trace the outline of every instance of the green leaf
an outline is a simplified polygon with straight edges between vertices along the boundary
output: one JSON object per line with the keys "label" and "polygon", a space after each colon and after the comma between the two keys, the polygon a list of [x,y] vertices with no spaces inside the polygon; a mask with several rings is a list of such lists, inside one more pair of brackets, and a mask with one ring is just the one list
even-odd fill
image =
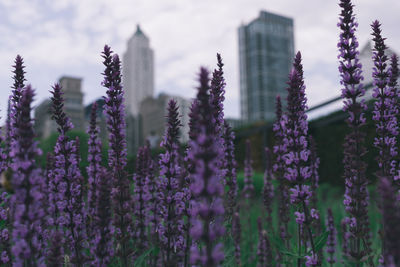
{"label": "green leaf", "polygon": [[329,235],[329,231],[327,231],[323,233],[315,239],[315,248],[316,252],[317,252],[322,249],[325,245],[327,241]]}

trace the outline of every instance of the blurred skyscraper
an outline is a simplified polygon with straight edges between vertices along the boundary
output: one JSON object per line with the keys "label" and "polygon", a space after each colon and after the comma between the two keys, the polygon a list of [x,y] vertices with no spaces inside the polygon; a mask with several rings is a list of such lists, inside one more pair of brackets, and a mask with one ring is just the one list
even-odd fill
{"label": "blurred skyscraper", "polygon": [[123,76],[122,76],[125,95],[125,101],[127,117],[127,137],[128,153],[131,154],[135,153],[141,142],[141,125],[139,111],[141,101],[147,97],[152,97],[154,93],[154,53],[150,45],[149,39],[142,31],[138,24],[136,31],[128,41],[127,45],[127,49],[123,56]]}
{"label": "blurred skyscraper", "polygon": [[238,30],[239,36],[239,54],[240,76],[240,96],[241,116],[242,120],[249,122],[263,120],[274,120],[275,100],[276,95],[281,95],[282,100],[286,100],[286,83],[294,55],[294,42],[293,19],[263,11],[261,11],[258,17],[246,25],[241,25]]}
{"label": "blurred skyscraper", "polygon": [[139,112],[140,102],[147,97],[153,96],[154,92],[154,53],[150,46],[149,38],[143,33],[139,25],[138,24],[135,34],[128,40],[127,49],[123,56],[123,84],[125,92],[125,100],[127,113],[133,116],[137,116]]}

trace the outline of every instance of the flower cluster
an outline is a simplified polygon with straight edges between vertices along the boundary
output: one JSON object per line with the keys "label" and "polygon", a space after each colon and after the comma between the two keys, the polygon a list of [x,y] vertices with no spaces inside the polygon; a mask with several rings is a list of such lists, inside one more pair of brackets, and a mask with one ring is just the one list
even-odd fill
{"label": "flower cluster", "polygon": [[289,237],[288,228],[288,223],[290,219],[289,214],[289,192],[287,180],[284,177],[285,167],[285,163],[284,156],[287,150],[287,147],[284,141],[284,136],[285,124],[284,117],[282,117],[282,108],[281,99],[279,95],[276,98],[276,120],[273,125],[273,130],[275,142],[274,144],[273,151],[274,158],[273,159],[273,175],[275,179],[279,182],[277,196],[278,200],[279,210],[278,214],[280,229],[279,228],[280,236],[285,242],[288,248],[288,241]]}
{"label": "flower cluster", "polygon": [[87,168],[88,178],[88,184],[89,188],[88,193],[88,235],[91,235],[92,233],[94,218],[96,213],[97,197],[97,186],[99,182],[99,176],[101,172],[102,168],[101,163],[101,152],[102,146],[101,142],[99,138],[99,130],[97,126],[97,103],[95,102],[92,106],[90,118],[90,124],[87,132],[89,136],[88,145],[88,160],[89,164]]}
{"label": "flower cluster", "polygon": [[200,85],[198,89],[197,99],[198,103],[198,115],[199,119],[197,123],[198,132],[195,139],[190,144],[191,148],[189,152],[196,163],[194,167],[193,177],[193,181],[191,185],[191,190],[193,198],[192,209],[192,223],[191,234],[193,238],[198,244],[194,243],[191,252],[191,262],[194,264],[199,264],[203,266],[218,266],[224,257],[222,247],[222,243],[218,243],[218,239],[224,234],[223,219],[224,210],[222,198],[223,192],[223,187],[218,177],[218,172],[217,167],[218,161],[217,156],[221,153],[215,142],[215,130],[212,121],[211,107],[209,97],[209,74],[206,69],[201,68],[199,77]]}
{"label": "flower cluster", "polygon": [[160,172],[159,185],[160,191],[159,195],[160,211],[160,222],[158,228],[163,253],[166,254],[164,264],[166,266],[176,266],[179,261],[184,246],[183,233],[183,212],[185,205],[182,198],[183,196],[180,185],[181,169],[179,162],[179,128],[181,124],[179,118],[177,102],[173,99],[168,102],[168,118],[166,131],[161,146],[165,149],[165,153],[160,155]]}
{"label": "flower cluster", "polygon": [[[319,160],[316,143],[309,133],[306,111],[307,102],[301,54],[297,52],[288,79],[287,107],[283,109],[280,97],[276,97],[276,120],[272,126],[273,136],[264,139],[266,160],[262,193],[257,174],[257,153],[250,154],[250,142],[246,133],[236,133],[224,118],[225,81],[221,56],[217,54],[217,66],[211,77],[207,69],[201,67],[196,99],[192,102],[189,125],[189,143],[180,143],[182,127],[178,112],[180,108],[175,100],[170,100],[167,109],[167,122],[156,161],[152,157],[156,152],[148,142],[137,150],[136,167],[132,174],[133,164],[127,159],[124,93],[121,83],[121,63],[118,56],[106,45],[102,54],[105,67],[102,85],[107,89],[103,107],[107,125],[108,142],[104,142],[109,157],[102,157],[102,144],[97,120],[98,105],[93,103],[88,130],[88,153],[86,171],[81,172],[81,153],[85,146],[84,139],[71,138],[73,126],[64,106],[63,89],[56,83],[51,91],[52,113],[58,132],[55,146],[47,155],[45,167],[41,168],[37,160],[41,153],[35,136],[31,110],[34,92],[30,85],[25,86],[23,58],[17,55],[14,67],[14,81],[6,123],[6,141],[0,136],[0,264],[6,266],[166,266],[200,266],[215,267],[225,265],[250,266],[321,266],[337,264],[363,266],[376,266],[378,260],[372,252],[371,233],[369,226],[369,194],[367,189],[366,166],[363,160],[365,153],[365,112],[367,107],[361,98],[365,95],[358,55],[358,43],[355,35],[356,25],[351,0],[340,0],[340,13],[339,67],[346,120],[349,132],[345,138],[343,164],[345,185],[344,208],[347,216],[342,220],[341,231],[336,230],[333,211],[328,208],[326,216],[320,216]],[[379,262],[382,266],[400,266],[400,226],[399,186],[400,174],[397,151],[399,94],[397,80],[399,73],[397,56],[391,56],[389,68],[380,23],[375,21],[372,26],[375,45],[373,53],[374,104],[373,119],[377,125],[374,143],[379,153],[377,160],[381,223],[380,235],[382,244]],[[235,145],[235,133],[240,144],[246,140],[243,174],[243,190],[239,191]],[[258,249],[253,241],[257,238],[254,228],[258,216]],[[102,160],[107,161],[107,167],[102,165]],[[326,232],[322,231],[325,220]],[[341,242],[341,252],[337,240]]]}
{"label": "flower cluster", "polygon": [[129,191],[130,185],[129,178],[125,169],[127,162],[127,153],[125,132],[126,124],[125,119],[124,96],[123,90],[121,84],[121,63],[117,54],[113,54],[110,47],[106,45],[102,54],[105,69],[103,74],[104,78],[102,85],[107,88],[104,108],[104,113],[106,117],[109,143],[108,158],[108,165],[111,171],[112,183],[113,217],[113,223],[116,233],[116,243],[117,247],[116,252],[121,261],[123,266],[128,266],[128,259],[130,254],[128,241],[130,240],[132,219],[130,215],[131,211],[131,195]]}
{"label": "flower cluster", "polygon": [[[83,177],[80,172],[79,165],[80,160],[79,155],[78,145],[75,140],[71,140],[67,135],[68,131],[74,127],[63,109],[64,103],[62,88],[58,83],[53,86],[52,97],[53,118],[57,122],[59,135],[54,149],[55,159],[53,172],[54,176],[50,185],[52,207],[50,211],[53,216],[51,223],[56,228],[55,231],[63,230],[67,245],[67,249],[66,253],[70,253],[71,257],[71,262],[80,266],[87,260],[83,250],[87,246],[84,242],[86,239],[86,212],[83,191]],[[52,233],[57,236],[59,233]]]}
{"label": "flower cluster", "polygon": [[391,87],[388,85],[389,81],[389,71],[387,67],[387,58],[385,51],[387,48],[381,35],[381,25],[378,21],[374,21],[371,26],[373,31],[374,50],[373,54],[374,68],[373,74],[374,82],[374,88],[373,95],[377,100],[374,105],[373,118],[376,124],[377,132],[377,136],[375,137],[374,144],[379,151],[379,156],[377,159],[380,170],[377,176],[394,177],[396,170],[396,163],[395,159],[397,155],[396,139],[398,134],[396,97],[398,97],[393,95],[395,86]]}
{"label": "flower cluster", "polygon": [[234,143],[235,136],[233,131],[229,124],[224,120],[224,131],[223,136],[224,140],[225,160],[225,165],[222,167],[226,170],[225,177],[225,183],[228,189],[227,190],[225,198],[225,213],[228,220],[232,218],[234,212],[237,205],[237,190],[238,192],[237,183],[237,172],[236,174],[237,163],[235,159],[234,150]]}
{"label": "flower cluster", "polygon": [[357,262],[364,258],[370,254],[369,241],[369,223],[367,213],[368,204],[367,181],[365,174],[366,165],[362,158],[366,151],[364,145],[365,135],[362,131],[362,127],[366,122],[364,112],[367,108],[364,101],[360,99],[366,93],[362,81],[363,79],[361,65],[359,59],[358,42],[355,34],[358,24],[355,20],[353,12],[353,5],[350,0],[341,0],[339,4],[341,11],[338,26],[340,29],[340,39],[338,44],[339,52],[339,70],[341,78],[342,92],[342,96],[344,103],[344,109],[348,114],[347,123],[350,129],[350,133],[345,137],[343,162],[345,183],[346,189],[344,202],[348,216],[345,221],[348,225],[347,229],[350,233],[349,238],[350,245],[348,247],[349,251],[347,255]]}
{"label": "flower cluster", "polygon": [[13,241],[12,252],[14,256],[13,266],[29,266],[40,265],[44,263],[44,256],[43,254],[44,244],[40,237],[42,231],[41,224],[41,220],[45,214],[42,201],[43,197],[41,190],[43,181],[41,170],[35,165],[35,157],[42,152],[37,147],[37,143],[33,139],[34,135],[31,115],[31,106],[34,95],[33,89],[28,85],[23,91],[18,103],[16,103],[13,116],[15,116],[14,130],[15,138],[10,151],[10,156],[14,158],[12,165],[13,174],[12,181],[14,192],[11,198],[13,205],[13,226],[12,237]]}

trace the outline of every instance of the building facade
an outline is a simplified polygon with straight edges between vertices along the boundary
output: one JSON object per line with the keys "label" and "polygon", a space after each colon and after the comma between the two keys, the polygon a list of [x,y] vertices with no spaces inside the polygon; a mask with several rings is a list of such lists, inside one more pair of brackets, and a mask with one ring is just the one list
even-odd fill
{"label": "building facade", "polygon": [[177,102],[180,122],[182,123],[180,135],[180,141],[185,144],[189,139],[188,135],[189,129],[189,123],[190,101],[184,98],[177,96],[168,95],[161,93],[157,98],[149,97],[145,99],[141,102],[140,109],[140,117],[142,133],[142,142],[149,141],[151,147],[157,147],[159,144],[165,132],[165,129],[168,111],[167,112],[168,104],[169,100],[173,99]]}
{"label": "building facade", "polygon": [[274,119],[275,105],[275,98],[279,93],[284,101],[287,95],[286,84],[294,55],[294,40],[293,19],[270,13],[265,11],[261,11],[258,17],[246,25],[241,25],[238,30],[239,42],[240,91],[240,98],[241,118],[246,122],[262,121],[266,120],[269,121]]}

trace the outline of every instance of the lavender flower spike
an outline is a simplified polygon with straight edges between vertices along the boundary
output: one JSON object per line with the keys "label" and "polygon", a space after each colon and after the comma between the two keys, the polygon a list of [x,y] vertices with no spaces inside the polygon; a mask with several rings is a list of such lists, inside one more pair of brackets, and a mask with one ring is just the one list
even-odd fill
{"label": "lavender flower spike", "polygon": [[225,165],[223,166],[226,171],[225,178],[226,186],[228,187],[228,191],[226,192],[225,205],[226,216],[229,221],[232,217],[237,205],[237,190],[238,192],[237,183],[237,172],[236,174],[237,163],[235,159],[234,150],[234,142],[235,136],[233,131],[229,124],[224,120],[224,130],[223,137],[224,141],[225,159]]}
{"label": "lavender flower spike", "polygon": [[178,152],[179,146],[179,128],[181,125],[179,118],[177,102],[173,99],[168,102],[168,111],[167,126],[163,141],[161,142],[161,146],[165,149],[165,153],[161,154],[159,163],[160,167],[160,176],[159,180],[160,196],[159,202],[160,204],[160,220],[159,228],[161,247],[162,252],[165,256],[164,262],[164,266],[178,266],[181,260],[181,255],[184,248],[183,227],[183,211],[185,207],[183,200],[183,194],[180,187],[181,168],[179,164],[179,156]]}
{"label": "lavender flower spike", "polygon": [[384,42],[385,39],[381,36],[381,25],[378,21],[374,21],[372,25],[374,46],[373,59],[375,67],[373,72],[374,84],[374,88],[373,95],[377,100],[374,104],[373,119],[376,125],[377,136],[375,137],[374,144],[379,152],[379,157],[377,157],[379,169],[378,176],[393,177],[395,174],[396,168],[397,144],[398,126],[396,114],[396,96],[391,95],[394,93],[391,87],[388,86],[389,80],[389,71],[387,67],[387,57],[384,52],[387,48]]}
{"label": "lavender flower spike", "polygon": [[[54,177],[50,186],[53,196],[52,198],[53,202],[50,211],[53,215],[53,222],[56,232],[60,229],[63,229],[67,244],[67,253],[71,253],[71,262],[81,267],[87,259],[84,253],[84,240],[86,240],[86,219],[85,206],[82,189],[83,179],[79,169],[79,160],[77,146],[76,142],[68,138],[66,134],[73,126],[63,110],[64,102],[62,88],[58,83],[53,86],[52,97],[53,119],[59,124],[57,129],[60,134],[56,142],[55,151]],[[58,233],[54,233],[53,240],[57,238]]]}
{"label": "lavender flower spike", "polygon": [[267,222],[268,230],[272,232],[272,208],[274,193],[274,188],[272,182],[271,182],[273,178],[272,169],[272,164],[271,159],[272,157],[270,149],[267,147],[265,148],[266,160],[266,169],[264,175],[263,199],[264,205],[267,215]]}
{"label": "lavender flower spike", "polygon": [[[6,138],[7,136],[6,143],[6,152],[10,153],[11,146],[15,138],[16,120],[18,116],[18,105],[21,98],[23,89],[25,86],[25,75],[23,58],[19,55],[17,55],[13,66],[13,80],[14,82],[12,88],[12,94],[9,99],[9,108],[7,121]],[[7,155],[8,159],[7,160],[9,165],[13,158]]]}
{"label": "lavender flower spike", "polygon": [[258,261],[257,266],[260,267],[271,267],[273,266],[272,261],[272,253],[270,243],[267,235],[267,231],[263,229],[261,217],[260,216],[257,220],[258,226],[259,239],[258,240],[258,249],[257,253]]}
{"label": "lavender flower spike", "polygon": [[31,106],[34,95],[32,88],[28,85],[23,91],[14,111],[17,116],[15,119],[15,142],[13,142],[10,154],[14,159],[12,167],[14,173],[12,181],[15,192],[12,197],[12,201],[14,206],[13,225],[13,230],[12,234],[13,240],[12,253],[14,256],[14,261],[13,266],[44,266],[43,244],[39,239],[39,235],[42,231],[41,224],[44,213],[42,200],[43,196],[41,191],[43,180],[41,170],[35,167],[35,157],[42,152],[37,148],[37,144],[34,140],[33,123],[31,117]]}
{"label": "lavender flower spike", "polygon": [[222,134],[222,128],[224,124],[224,115],[223,108],[224,110],[223,104],[225,91],[224,89],[226,84],[223,75],[224,74],[223,69],[224,63],[223,65],[222,59],[220,54],[217,54],[217,63],[218,69],[215,69],[212,76],[210,92],[210,98],[211,104],[213,108],[213,116],[215,124],[216,129],[218,134]]}
{"label": "lavender flower spike", "polygon": [[[306,102],[304,81],[303,76],[303,68],[301,62],[301,55],[299,51],[295,57],[292,70],[289,75],[287,103],[287,112],[283,118],[285,125],[285,134],[283,141],[287,148],[287,152],[284,156],[286,167],[284,176],[291,185],[290,191],[291,191],[290,199],[292,204],[296,205],[297,209],[295,213],[297,217],[296,221],[298,224],[298,245],[299,255],[301,252],[302,243],[306,246],[309,244],[313,253],[313,260],[317,258],[311,227],[312,218],[318,218],[318,212],[314,209],[310,209],[309,204],[309,200],[312,194],[310,190],[311,171],[309,159],[310,154],[309,145],[307,141],[308,135],[308,127],[307,116],[305,112],[307,108]],[[298,260],[298,267],[301,263],[300,257]],[[301,234],[303,228],[305,235]]]}
{"label": "lavender flower spike", "polygon": [[233,215],[232,224],[232,234],[234,242],[234,249],[235,259],[237,266],[241,266],[241,249],[240,245],[241,241],[241,226],[239,214],[239,213],[238,209]]}
{"label": "lavender flower spike", "polygon": [[96,194],[96,207],[93,225],[94,225],[94,236],[93,245],[91,249],[92,255],[94,255],[94,259],[91,264],[94,266],[106,267],[110,262],[114,254],[113,241],[113,236],[114,230],[112,225],[111,200],[111,182],[109,174],[103,167],[99,172],[97,181]]}
{"label": "lavender flower spike", "polygon": [[0,195],[0,221],[2,221],[4,225],[3,226],[0,230],[0,264],[4,265],[5,266],[11,266],[11,261],[10,234],[9,229],[11,229],[11,225],[10,218],[11,220],[10,201],[10,197],[8,193],[1,190]]}
{"label": "lavender flower spike", "polygon": [[335,228],[333,214],[331,209],[329,207],[327,214],[326,224],[327,226],[327,230],[329,233],[326,245],[326,252],[328,255],[327,261],[330,265],[331,266],[336,263],[335,255],[336,237],[337,233]]}
{"label": "lavender flower spike", "polygon": [[253,171],[252,166],[251,151],[250,140],[246,140],[246,149],[244,165],[244,183],[243,194],[246,199],[250,199],[254,192],[253,177]]}
{"label": "lavender flower spike", "polygon": [[379,180],[379,190],[381,197],[381,211],[383,219],[383,228],[382,243],[383,251],[382,255],[385,263],[389,263],[392,259],[396,264],[397,267],[400,263],[400,243],[398,237],[400,234],[400,228],[398,224],[400,217],[400,207],[396,198],[396,192],[392,185],[392,181],[385,177]]}
{"label": "lavender flower spike", "polygon": [[147,234],[146,230],[147,220],[148,215],[146,212],[146,207],[145,203],[147,202],[148,194],[146,186],[146,179],[148,175],[148,168],[147,147],[140,147],[137,154],[136,167],[136,172],[133,177],[134,185],[134,194],[133,199],[135,222],[134,232],[135,238],[135,243],[137,254],[141,254],[147,246]]}
{"label": "lavender flower spike", "polygon": [[198,89],[197,99],[198,103],[198,131],[195,140],[191,141],[190,158],[195,159],[193,178],[193,182],[191,185],[191,191],[194,200],[192,204],[192,222],[191,235],[198,245],[194,242],[191,253],[191,263],[210,267],[219,266],[224,257],[223,248],[223,244],[218,242],[219,238],[223,236],[225,230],[223,226],[223,220],[224,210],[222,198],[224,189],[218,177],[218,172],[217,168],[219,151],[220,147],[214,142],[216,137],[212,119],[211,107],[209,99],[209,73],[205,68],[201,68],[200,73],[200,85]]}
{"label": "lavender flower spike", "polygon": [[348,224],[347,229],[350,233],[349,238],[348,255],[354,261],[358,262],[370,255],[369,227],[368,210],[368,194],[366,186],[368,182],[365,175],[366,165],[362,158],[366,152],[364,145],[365,135],[361,130],[366,121],[364,114],[367,107],[365,103],[359,98],[365,95],[365,90],[361,81],[363,80],[361,65],[359,59],[358,43],[355,32],[358,25],[353,14],[353,5],[350,0],[341,0],[339,6],[342,8],[338,25],[341,31],[338,45],[339,51],[339,70],[341,78],[342,92],[342,96],[344,103],[344,111],[348,112],[347,124],[350,128],[350,132],[345,138],[343,163],[344,167],[344,174],[346,190],[344,203],[348,216],[345,221]]}
{"label": "lavender flower spike", "polygon": [[285,244],[288,249],[290,244],[289,240],[290,238],[288,231],[288,223],[290,219],[289,210],[289,195],[288,182],[284,177],[285,167],[285,163],[284,156],[287,151],[287,145],[283,142],[285,134],[284,132],[285,128],[285,123],[282,117],[282,108],[281,99],[279,95],[276,98],[276,120],[273,125],[273,130],[275,142],[273,149],[273,153],[274,157],[273,162],[273,174],[275,178],[279,183],[278,189],[277,191],[278,195],[279,217],[278,215],[279,220],[280,230],[279,228],[280,236]]}
{"label": "lavender flower spike", "polygon": [[89,189],[88,192],[88,235],[90,240],[92,237],[92,232],[94,219],[96,211],[97,199],[97,187],[100,173],[102,168],[101,163],[101,150],[102,146],[101,141],[99,137],[99,129],[97,125],[96,119],[97,109],[97,103],[95,102],[92,106],[91,114],[90,119],[90,124],[87,132],[89,136],[88,145],[88,158],[87,160],[89,164],[87,168]]}
{"label": "lavender flower spike", "polygon": [[128,260],[130,253],[128,245],[131,238],[131,231],[130,226],[132,222],[131,215],[131,208],[130,181],[125,169],[127,161],[127,153],[125,131],[126,125],[125,118],[123,90],[121,84],[121,80],[120,61],[118,55],[113,55],[111,49],[106,45],[102,54],[104,59],[103,63],[105,67],[104,74],[104,80],[101,84],[107,88],[104,111],[107,123],[107,128],[109,132],[109,149],[108,162],[112,177],[113,182],[111,191],[113,203],[113,224],[115,228],[116,237],[116,255],[120,258],[122,266],[128,266]]}

